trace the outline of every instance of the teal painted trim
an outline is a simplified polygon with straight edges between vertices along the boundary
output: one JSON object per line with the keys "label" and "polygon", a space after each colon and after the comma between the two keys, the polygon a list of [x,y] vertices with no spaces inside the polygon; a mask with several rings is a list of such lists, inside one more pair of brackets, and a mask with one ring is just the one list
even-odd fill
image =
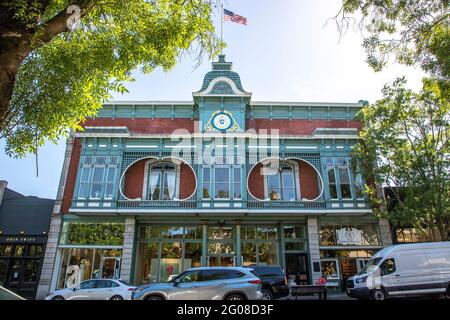
{"label": "teal painted trim", "polygon": [[63,214],[62,217],[63,221],[62,222],[68,221],[81,222],[93,222],[91,223],[99,222],[103,222],[107,223],[109,222],[124,223],[126,218],[114,216],[105,216],[107,217],[101,216],[90,216],[88,217],[84,216],[80,216],[72,214]]}
{"label": "teal painted trim", "polygon": [[[139,227],[136,220],[135,219],[135,224],[134,226],[135,230],[133,243],[132,252],[132,257],[130,269],[130,283],[134,285],[137,270],[136,265],[137,261],[137,253],[139,242],[138,243],[139,238],[138,237],[139,231]],[[183,248],[184,250],[184,245]]]}
{"label": "teal painted trim", "polygon": [[345,224],[366,223],[378,223],[378,218],[373,214],[368,214],[370,215],[362,216],[350,216],[352,215],[344,216],[335,216],[331,217],[325,216],[318,217],[318,225],[323,224]]}

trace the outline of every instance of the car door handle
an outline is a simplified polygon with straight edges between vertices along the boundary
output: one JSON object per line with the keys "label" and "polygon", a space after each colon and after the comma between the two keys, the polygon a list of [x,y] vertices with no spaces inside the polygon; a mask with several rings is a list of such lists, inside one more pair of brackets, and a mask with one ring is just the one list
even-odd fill
{"label": "car door handle", "polygon": [[399,277],[401,276],[398,274],[394,276]]}

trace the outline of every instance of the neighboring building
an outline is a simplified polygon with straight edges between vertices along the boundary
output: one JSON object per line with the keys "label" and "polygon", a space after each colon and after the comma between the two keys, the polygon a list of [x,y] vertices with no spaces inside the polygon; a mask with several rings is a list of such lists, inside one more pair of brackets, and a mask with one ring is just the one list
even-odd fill
{"label": "neighboring building", "polygon": [[243,89],[239,75],[231,70],[231,64],[222,55],[206,75],[200,91],[193,93],[193,102],[113,102],[104,104],[97,118],[86,120],[84,131],[74,133],[68,140],[60,186],[55,206],[39,291],[40,298],[49,291],[92,277],[119,277],[136,285],[163,280],[190,267],[262,264],[281,265],[290,277],[310,284],[324,273],[339,287],[344,280],[355,273],[371,255],[384,246],[391,244],[389,226],[386,221],[378,221],[373,215],[367,200],[362,194],[363,177],[351,170],[350,153],[362,124],[353,118],[362,107],[362,103],[325,103],[251,102],[251,94]]}
{"label": "neighboring building", "polygon": [[34,299],[39,281],[49,229],[52,209],[54,205],[54,200],[40,198],[33,196],[25,196],[7,188],[7,181],[0,181],[0,285],[5,287],[28,299]]}

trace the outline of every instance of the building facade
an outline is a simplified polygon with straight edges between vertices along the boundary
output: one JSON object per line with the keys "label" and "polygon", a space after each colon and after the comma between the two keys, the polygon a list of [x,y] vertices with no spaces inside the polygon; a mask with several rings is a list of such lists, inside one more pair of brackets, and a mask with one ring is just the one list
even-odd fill
{"label": "building facade", "polygon": [[44,199],[33,196],[25,196],[7,188],[7,181],[0,181],[0,285],[5,287],[28,299],[35,299],[42,267],[52,211],[54,204],[54,200],[48,199]]}
{"label": "building facade", "polygon": [[354,274],[374,252],[391,243],[388,223],[375,218],[362,191],[365,180],[351,165],[350,153],[362,124],[353,118],[362,107],[362,103],[309,103],[253,102],[250,93],[244,90],[239,75],[232,70],[232,64],[221,55],[206,75],[200,90],[193,93],[193,101],[179,102],[106,102],[96,118],[87,120],[83,131],[72,134],[67,143],[66,155],[58,194],[54,210],[39,292],[40,298],[50,291],[86,279],[100,277],[119,277],[136,285],[161,281],[190,267],[202,266],[281,265],[290,277],[301,283],[312,283],[324,273],[339,289],[347,277]]}

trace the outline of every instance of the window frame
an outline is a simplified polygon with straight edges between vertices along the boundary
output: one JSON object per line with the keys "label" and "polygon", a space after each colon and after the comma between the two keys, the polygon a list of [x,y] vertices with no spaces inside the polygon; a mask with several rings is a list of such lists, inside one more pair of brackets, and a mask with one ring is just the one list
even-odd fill
{"label": "window frame", "polygon": [[[222,165],[216,165],[218,166],[214,166],[214,184],[211,183],[211,185],[214,185],[213,191],[214,193],[214,200],[231,200],[231,168],[230,166]],[[228,197],[220,198],[216,197],[216,183],[223,184],[227,183],[228,185]],[[216,175],[216,170],[218,169],[227,169],[228,173],[228,181],[226,182],[217,182]]]}

